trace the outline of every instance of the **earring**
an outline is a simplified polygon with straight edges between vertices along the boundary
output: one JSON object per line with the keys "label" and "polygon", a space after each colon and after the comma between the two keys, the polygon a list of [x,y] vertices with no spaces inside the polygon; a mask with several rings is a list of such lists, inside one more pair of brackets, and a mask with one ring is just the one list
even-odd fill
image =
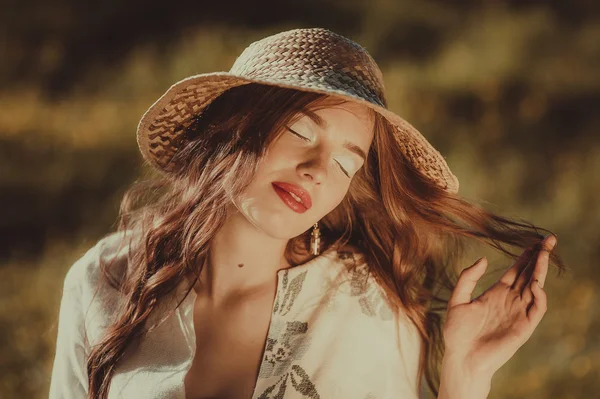
{"label": "earring", "polygon": [[316,255],[320,254],[320,239],[321,235],[319,227],[318,222],[314,224],[311,234],[311,248],[310,250],[311,254]]}

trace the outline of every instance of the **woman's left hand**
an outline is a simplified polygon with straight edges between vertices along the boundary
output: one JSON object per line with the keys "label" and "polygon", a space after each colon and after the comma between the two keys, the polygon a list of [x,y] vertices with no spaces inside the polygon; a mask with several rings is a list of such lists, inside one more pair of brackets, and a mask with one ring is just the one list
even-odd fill
{"label": "woman's left hand", "polygon": [[502,276],[498,281],[476,299],[471,300],[471,295],[478,281],[485,272],[488,260],[484,258],[462,271],[448,304],[447,316],[443,329],[445,345],[445,356],[450,356],[456,365],[456,360],[460,359],[459,363],[470,375],[491,377],[502,365],[506,363],[529,338],[541,320],[547,309],[546,294],[543,289],[547,273],[549,253],[557,242],[555,235],[549,234],[542,242],[542,248],[536,257],[532,258],[528,265],[524,264],[532,253],[531,248],[524,251],[516,261]]}

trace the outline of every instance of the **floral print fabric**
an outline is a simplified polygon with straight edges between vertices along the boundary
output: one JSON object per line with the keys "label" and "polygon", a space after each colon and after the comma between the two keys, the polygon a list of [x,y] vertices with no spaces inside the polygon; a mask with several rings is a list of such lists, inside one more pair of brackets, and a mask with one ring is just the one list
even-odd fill
{"label": "floral print fabric", "polygon": [[[386,303],[382,289],[375,282],[366,264],[359,262],[358,254],[331,248],[307,263],[279,271],[277,290],[261,363],[252,399],[292,399],[296,398],[357,399],[419,398],[419,384],[417,370],[420,352],[420,338],[416,329],[407,319],[395,314]],[[127,249],[117,253],[118,239],[116,233],[101,241],[73,265],[66,278],[62,301],[56,352],[51,381],[50,398],[83,398],[87,388],[85,356],[114,315],[113,308],[108,306],[112,294],[108,289],[99,296],[105,300],[99,304],[93,295],[98,275],[97,265],[99,257],[123,256]],[[135,352],[118,367],[109,392],[109,398],[185,399],[183,380],[195,354],[195,339],[193,321],[193,308],[195,293],[192,289],[174,314],[145,336]]]}
{"label": "floral print fabric", "polygon": [[[359,379],[362,371],[371,368],[371,376],[374,371],[386,375],[379,370],[385,357],[384,348],[377,339],[394,325],[394,314],[385,300],[381,289],[375,283],[366,264],[358,262],[353,252],[331,250],[321,255],[323,261],[311,262],[309,267],[302,266],[285,270],[280,273],[278,291],[274,303],[272,319],[255,394],[258,399],[283,398],[330,398],[334,397],[387,398],[390,382],[373,379],[354,384],[346,382],[353,374],[344,373],[344,368],[354,371]],[[370,352],[370,357],[355,356],[353,360],[355,364],[350,367],[325,356],[317,348],[325,346],[338,348],[348,354],[352,353],[360,343],[344,337],[343,330],[345,325],[358,331],[364,330],[364,335],[357,335],[368,343],[362,347],[374,346],[378,349]],[[317,373],[313,364],[333,363],[338,368],[330,367],[328,373]],[[332,332],[327,321],[337,321],[338,330]],[[369,328],[362,329],[361,322],[377,330],[377,334],[369,334]],[[389,349],[396,347],[391,342]]]}

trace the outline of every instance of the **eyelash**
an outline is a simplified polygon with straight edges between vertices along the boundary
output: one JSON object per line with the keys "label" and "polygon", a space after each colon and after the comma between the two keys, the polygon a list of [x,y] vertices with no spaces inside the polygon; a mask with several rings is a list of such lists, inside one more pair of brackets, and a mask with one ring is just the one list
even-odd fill
{"label": "eyelash", "polygon": [[[289,128],[287,128],[290,132],[301,139],[305,141],[310,141],[309,139],[301,135]],[[349,174],[337,160],[336,161],[336,162],[339,166],[343,172],[347,177],[350,177]]]}

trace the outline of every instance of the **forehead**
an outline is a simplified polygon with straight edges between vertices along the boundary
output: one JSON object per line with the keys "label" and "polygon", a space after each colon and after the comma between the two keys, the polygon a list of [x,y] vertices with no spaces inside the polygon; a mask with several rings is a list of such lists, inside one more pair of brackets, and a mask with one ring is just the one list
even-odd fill
{"label": "forehead", "polygon": [[326,99],[316,104],[301,112],[300,117],[304,116],[311,120],[323,130],[335,132],[343,131],[345,136],[351,136],[363,140],[368,147],[374,132],[374,112],[366,106],[350,101],[342,103],[337,99]]}

